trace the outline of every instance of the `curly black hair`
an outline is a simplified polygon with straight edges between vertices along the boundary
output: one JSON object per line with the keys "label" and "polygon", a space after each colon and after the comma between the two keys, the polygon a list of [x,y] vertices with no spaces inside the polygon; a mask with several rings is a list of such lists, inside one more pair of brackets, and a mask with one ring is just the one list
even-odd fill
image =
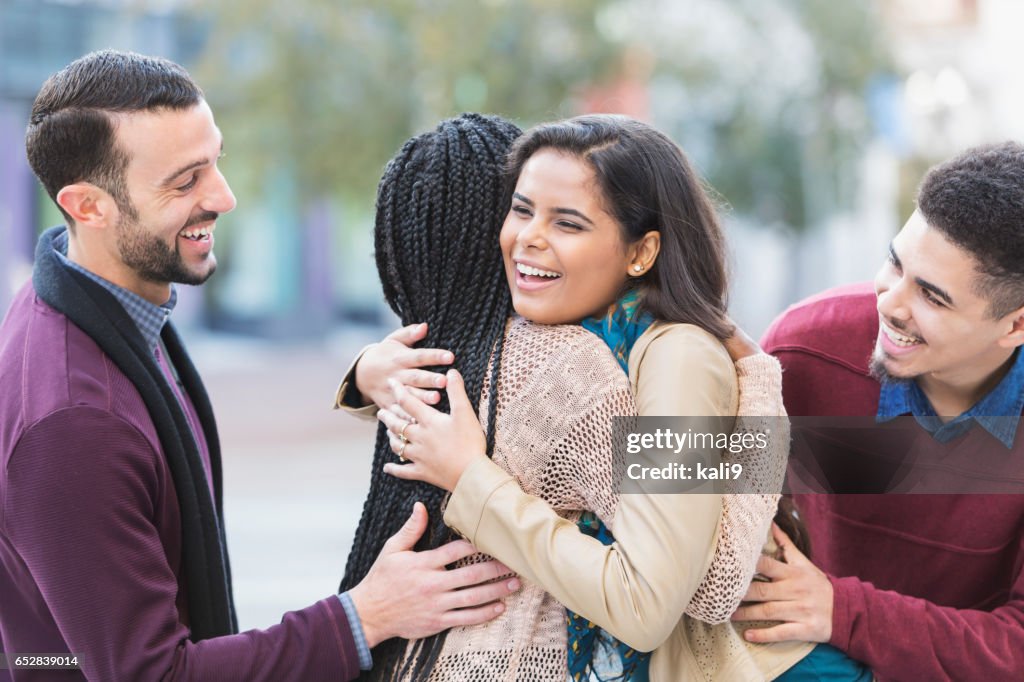
{"label": "curly black hair", "polygon": [[923,180],[918,193],[918,209],[929,226],[940,231],[949,241],[968,252],[976,260],[979,274],[976,280],[976,293],[989,300],[988,315],[996,320],[1024,306],[1024,145],[1012,141],[1000,144],[973,148],[931,169]]}

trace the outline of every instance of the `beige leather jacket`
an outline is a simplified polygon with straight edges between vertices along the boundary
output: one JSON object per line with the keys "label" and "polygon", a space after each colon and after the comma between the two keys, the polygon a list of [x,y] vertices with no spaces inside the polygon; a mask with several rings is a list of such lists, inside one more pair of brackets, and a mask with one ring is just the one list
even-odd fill
{"label": "beige leather jacket", "polygon": [[[463,474],[448,504],[444,520],[480,549],[549,591],[561,603],[598,624],[635,649],[653,650],[651,680],[762,680],[775,678],[814,648],[808,643],[786,643],[768,646],[747,644],[733,624],[710,625],[682,615],[712,558],[721,510],[721,496],[712,494],[622,495],[613,521],[616,542],[610,547],[580,533],[575,524],[558,516],[543,500],[524,493],[509,474],[489,460],[478,461]],[[639,338],[631,353],[629,372],[640,415],[735,415],[738,401],[735,368],[720,342],[693,325],[656,325]]]}

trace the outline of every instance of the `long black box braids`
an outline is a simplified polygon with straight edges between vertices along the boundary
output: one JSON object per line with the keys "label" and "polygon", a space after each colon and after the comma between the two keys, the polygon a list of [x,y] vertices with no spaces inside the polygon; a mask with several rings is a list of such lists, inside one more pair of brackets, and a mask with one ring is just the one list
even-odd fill
{"label": "long black box braids", "polygon": [[[455,355],[455,367],[462,373],[470,400],[477,411],[485,378],[489,375],[487,439],[488,457],[493,453],[498,374],[505,327],[512,310],[498,239],[509,206],[502,175],[508,150],[521,131],[513,124],[493,115],[465,114],[441,122],[435,130],[410,139],[387,165],[378,188],[375,227],[375,257],[386,300],[404,324],[427,322],[430,330],[422,346],[450,349]],[[340,589],[349,590],[364,577],[385,543],[406,521],[416,500],[424,503],[430,516],[429,528],[415,549],[436,548],[453,538],[444,523],[441,508],[446,492],[423,482],[404,481],[382,473],[384,463],[395,460],[383,425],[378,426],[369,490]],[[374,649],[374,668],[364,678],[389,680],[399,676],[425,680],[440,651],[445,633],[421,640],[403,665],[407,640],[391,639]],[[447,397],[443,394],[438,409],[449,411]]]}

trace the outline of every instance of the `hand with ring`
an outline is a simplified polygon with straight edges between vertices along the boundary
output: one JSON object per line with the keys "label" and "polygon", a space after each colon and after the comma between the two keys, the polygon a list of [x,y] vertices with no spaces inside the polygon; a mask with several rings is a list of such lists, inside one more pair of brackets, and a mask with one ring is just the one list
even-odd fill
{"label": "hand with ring", "polygon": [[450,491],[454,489],[463,472],[477,459],[486,456],[485,437],[478,418],[466,394],[461,375],[455,369],[447,373],[447,390],[451,411],[450,415],[440,412],[424,402],[398,382],[390,381],[396,403],[378,412],[378,419],[388,427],[390,446],[404,464],[389,463],[384,466],[385,472],[398,478],[423,481]]}
{"label": "hand with ring", "polygon": [[398,432],[397,437],[394,433],[394,429],[389,427],[387,435],[391,445],[391,449],[394,454],[398,456],[398,461],[402,463],[409,462],[406,458],[406,450],[409,445],[409,437],[406,433],[406,429],[416,424],[416,420],[406,414],[406,419],[401,419],[401,428]]}
{"label": "hand with ring", "polygon": [[[407,428],[411,425],[415,423],[415,419],[408,419],[403,425],[398,435],[399,440],[401,441],[401,445],[397,451],[398,458],[403,463],[407,461],[404,455],[405,450],[409,443],[409,440],[405,433]],[[389,438],[391,435],[389,431]]]}

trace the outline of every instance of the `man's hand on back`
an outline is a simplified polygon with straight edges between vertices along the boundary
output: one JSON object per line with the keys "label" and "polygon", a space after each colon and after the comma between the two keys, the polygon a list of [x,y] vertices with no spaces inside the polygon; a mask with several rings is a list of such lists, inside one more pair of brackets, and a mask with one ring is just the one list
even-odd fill
{"label": "man's hand on back", "polygon": [[748,642],[763,643],[787,641],[827,642],[831,639],[834,598],[832,585],[827,575],[819,569],[795,547],[791,539],[773,522],[772,532],[784,555],[784,562],[765,556],[760,557],[757,566],[758,572],[769,578],[769,582],[754,581],[744,598],[744,602],[732,616],[732,621],[782,621],[772,627],[747,629],[744,635]]}
{"label": "man's hand on back", "polygon": [[417,502],[410,518],[402,528],[386,542],[380,554],[364,579],[349,592],[360,618],[370,648],[391,637],[422,638],[453,627],[479,624],[491,620],[504,611],[501,599],[518,590],[521,584],[518,578],[510,577],[494,582],[496,578],[512,573],[507,567],[495,560],[449,570],[445,566],[475,553],[476,549],[466,541],[455,541],[428,551],[416,552],[412,549],[427,527],[427,514],[424,506]]}

